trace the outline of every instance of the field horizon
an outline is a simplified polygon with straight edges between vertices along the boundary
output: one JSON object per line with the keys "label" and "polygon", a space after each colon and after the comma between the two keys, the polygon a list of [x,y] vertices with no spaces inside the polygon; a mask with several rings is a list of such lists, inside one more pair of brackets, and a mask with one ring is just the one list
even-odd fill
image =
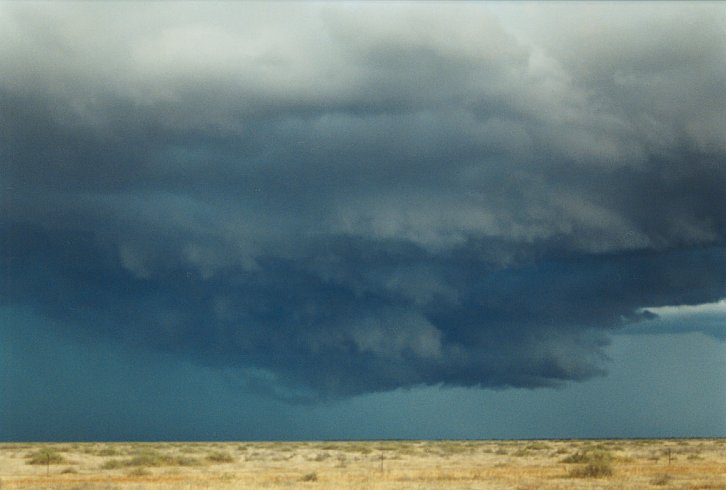
{"label": "field horizon", "polygon": [[695,438],[627,439],[534,439],[506,440],[452,439],[420,440],[407,439],[288,441],[223,441],[67,442],[0,442],[0,489],[132,490],[269,488],[434,489],[537,489],[663,488],[670,489],[726,489],[726,438]]}

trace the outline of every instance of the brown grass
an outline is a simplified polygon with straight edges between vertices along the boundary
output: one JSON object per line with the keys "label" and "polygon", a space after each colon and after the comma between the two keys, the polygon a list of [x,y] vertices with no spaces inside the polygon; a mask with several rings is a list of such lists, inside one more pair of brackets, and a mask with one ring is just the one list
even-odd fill
{"label": "brown grass", "polygon": [[[255,489],[294,489],[298,488],[333,489],[575,489],[590,490],[611,488],[644,489],[726,489],[726,441],[722,439],[698,440],[537,441],[385,441],[257,443],[174,443],[0,444],[0,489],[90,490]],[[61,455],[64,464],[28,464],[37,456],[48,461],[48,454]]]}

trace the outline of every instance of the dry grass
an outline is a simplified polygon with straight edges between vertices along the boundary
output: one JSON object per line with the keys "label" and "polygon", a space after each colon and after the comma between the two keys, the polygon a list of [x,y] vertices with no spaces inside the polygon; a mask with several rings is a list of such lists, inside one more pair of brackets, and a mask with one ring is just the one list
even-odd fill
{"label": "dry grass", "polygon": [[[431,489],[659,489],[726,489],[726,440],[719,439],[699,440],[534,441],[406,441],[251,443],[170,443],[0,444],[0,485],[1,489],[91,490],[252,489]],[[48,465],[49,458],[62,458]]]}

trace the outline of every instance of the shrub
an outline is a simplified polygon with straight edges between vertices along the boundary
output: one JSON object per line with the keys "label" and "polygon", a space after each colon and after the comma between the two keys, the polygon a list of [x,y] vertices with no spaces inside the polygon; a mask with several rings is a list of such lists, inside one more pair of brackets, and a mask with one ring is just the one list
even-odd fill
{"label": "shrub", "polygon": [[583,465],[573,469],[569,473],[571,477],[586,478],[598,478],[612,475],[613,471],[612,461],[614,459],[611,453],[605,451],[599,450],[592,450],[580,451],[561,460],[566,463],[574,463]]}
{"label": "shrub", "polygon": [[62,464],[66,461],[62,454],[54,450],[46,448],[42,448],[28,455],[27,464],[35,465],[58,464]]}
{"label": "shrub", "polygon": [[670,475],[666,474],[660,474],[662,475],[657,475],[651,482],[652,485],[658,486],[662,486],[667,485],[671,482],[673,478]]}
{"label": "shrub", "polygon": [[119,468],[123,466],[122,461],[123,460],[114,459],[112,460],[105,461],[100,468],[103,469],[115,469]]}
{"label": "shrub", "polygon": [[301,481],[308,482],[314,482],[318,480],[318,475],[314,472],[310,473],[308,473],[302,476]]}
{"label": "shrub", "polygon": [[598,450],[587,450],[583,451],[578,451],[575,453],[562,459],[561,462],[566,463],[587,463],[599,461],[606,461],[611,462],[613,458],[612,454],[606,451]]}
{"label": "shrub", "polygon": [[119,454],[118,450],[117,450],[113,448],[103,448],[99,450],[98,449],[97,455],[102,456],[114,456]]}
{"label": "shrub", "polygon": [[594,461],[583,466],[575,468],[570,471],[570,476],[577,478],[599,478],[613,475],[612,463],[605,461]]}
{"label": "shrub", "polygon": [[154,451],[144,451],[128,459],[117,459],[106,461],[102,466],[103,469],[115,469],[125,467],[148,467],[171,466],[190,466],[199,465],[200,463],[198,459],[182,456],[172,456]]}
{"label": "shrub", "polygon": [[211,462],[218,463],[228,463],[236,461],[230,454],[223,452],[215,452],[207,455],[206,459]]}
{"label": "shrub", "polygon": [[528,456],[532,454],[531,451],[525,448],[521,448],[519,449],[518,449],[512,453],[511,452],[511,456],[518,457],[524,457]]}

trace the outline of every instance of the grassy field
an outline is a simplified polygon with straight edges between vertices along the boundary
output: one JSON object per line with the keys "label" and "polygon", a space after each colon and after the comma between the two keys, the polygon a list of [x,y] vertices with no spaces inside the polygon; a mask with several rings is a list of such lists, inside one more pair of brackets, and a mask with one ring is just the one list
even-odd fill
{"label": "grassy field", "polygon": [[726,439],[671,439],[667,440],[489,441],[410,441],[239,443],[0,443],[0,489],[47,489],[104,490],[305,488],[316,489],[619,489],[653,488],[664,489],[726,489]]}

